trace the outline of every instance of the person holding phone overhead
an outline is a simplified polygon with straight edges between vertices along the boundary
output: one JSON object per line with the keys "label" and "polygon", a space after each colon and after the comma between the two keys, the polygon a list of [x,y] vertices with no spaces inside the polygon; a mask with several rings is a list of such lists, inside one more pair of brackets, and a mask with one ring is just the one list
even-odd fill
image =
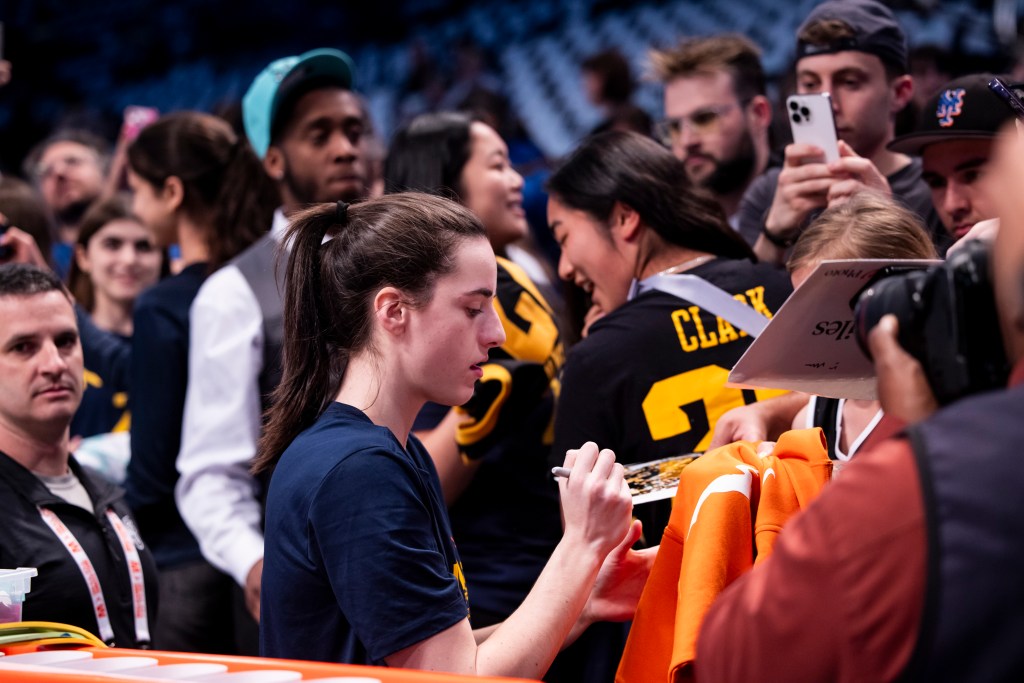
{"label": "person holding phone overhead", "polygon": [[830,0],[814,7],[797,32],[796,82],[798,94],[829,93],[840,140],[838,161],[826,163],[818,146],[794,143],[786,147],[783,167],[769,170],[749,187],[740,205],[741,233],[761,232],[753,249],[762,261],[783,265],[788,251],[804,227],[827,206],[869,188],[893,196],[921,217],[941,252],[948,243],[931,203],[927,187],[922,180],[920,161],[886,148],[893,138],[895,115],[905,107],[913,95],[913,81],[908,72],[908,49],[905,35],[891,10],[877,0]]}
{"label": "person holding phone overhead", "polygon": [[629,550],[640,534],[640,524],[630,521],[631,497],[613,452],[588,443],[566,454],[570,477],[558,480],[566,530],[543,572],[519,609],[499,625],[475,631],[470,627],[468,598],[436,471],[423,446],[410,431],[417,414],[427,401],[456,406],[470,400],[490,350],[506,340],[494,303],[498,268],[483,226],[469,210],[450,200],[420,193],[398,193],[356,204],[319,204],[295,215],[286,238],[292,245],[286,276],[283,378],[276,391],[254,469],[273,472],[268,495],[261,604],[261,653],[266,656],[383,665],[469,674],[541,677],[561,647],[595,618],[630,618],[652,554]]}
{"label": "person holding phone overhead", "polygon": [[[947,83],[924,104],[917,127],[912,131],[893,140],[889,145],[890,149],[907,154],[920,155],[924,178],[930,190],[932,201],[944,228],[956,241],[952,247],[974,236],[968,232],[976,225],[994,228],[998,223],[994,197],[983,179],[987,176],[996,137],[1000,129],[1013,118],[1012,112],[988,87],[993,74],[982,73],[962,76]],[[798,411],[806,404],[806,395],[791,391],[788,395],[730,411],[718,422],[711,448],[736,441],[774,439],[793,424]]]}

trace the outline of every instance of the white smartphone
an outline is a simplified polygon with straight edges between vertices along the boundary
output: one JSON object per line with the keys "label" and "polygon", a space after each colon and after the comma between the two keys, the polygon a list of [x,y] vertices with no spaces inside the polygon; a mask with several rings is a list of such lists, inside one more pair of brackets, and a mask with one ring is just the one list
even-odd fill
{"label": "white smartphone", "polygon": [[825,162],[831,162],[839,159],[838,138],[830,97],[828,92],[813,94],[795,94],[787,97],[787,110],[794,142],[810,144],[823,150]]}

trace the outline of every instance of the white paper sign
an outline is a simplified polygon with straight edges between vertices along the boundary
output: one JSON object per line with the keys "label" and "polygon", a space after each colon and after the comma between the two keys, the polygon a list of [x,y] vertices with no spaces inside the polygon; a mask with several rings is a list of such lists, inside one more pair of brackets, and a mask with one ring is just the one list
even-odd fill
{"label": "white paper sign", "polygon": [[730,373],[728,385],[743,388],[771,388],[793,390],[834,398],[877,399],[874,366],[861,350],[856,340],[851,302],[880,269],[890,266],[925,267],[942,262],[935,260],[871,260],[823,261],[781,307],[763,331],[752,343]]}

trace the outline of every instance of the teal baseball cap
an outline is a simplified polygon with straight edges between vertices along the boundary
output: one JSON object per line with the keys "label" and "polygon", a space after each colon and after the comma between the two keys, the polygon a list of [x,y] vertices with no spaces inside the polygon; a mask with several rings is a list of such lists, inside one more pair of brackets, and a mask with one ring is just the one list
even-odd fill
{"label": "teal baseball cap", "polygon": [[351,89],[354,83],[355,66],[351,58],[342,51],[330,48],[322,48],[309,51],[297,56],[285,57],[274,61],[257,75],[242,99],[243,121],[246,134],[259,159],[264,158],[270,145],[272,131],[280,104],[290,92],[312,80],[321,80],[326,84],[334,84],[345,89]]}

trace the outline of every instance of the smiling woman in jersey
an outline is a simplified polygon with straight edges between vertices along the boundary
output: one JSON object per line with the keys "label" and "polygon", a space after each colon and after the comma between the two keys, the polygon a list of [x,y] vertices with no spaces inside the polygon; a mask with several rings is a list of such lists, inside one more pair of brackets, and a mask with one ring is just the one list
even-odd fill
{"label": "smiling woman in jersey", "polygon": [[[705,309],[702,304],[643,285],[646,277],[686,273],[716,286],[769,319],[792,290],[786,274],[771,266],[757,264],[749,246],[730,228],[715,201],[690,189],[683,163],[654,141],[634,133],[610,132],[587,139],[549,179],[548,221],[562,251],[558,275],[584,288],[603,316],[591,325],[588,336],[570,351],[563,373],[552,458],[571,444],[591,440],[614,451],[623,464],[706,450],[717,418],[728,409],[758,400],[774,392],[726,388],[726,375],[752,340],[746,332]],[[668,504],[651,503],[638,509],[649,542],[659,538],[668,518]],[[640,281],[640,294],[630,297],[633,280]]]}

